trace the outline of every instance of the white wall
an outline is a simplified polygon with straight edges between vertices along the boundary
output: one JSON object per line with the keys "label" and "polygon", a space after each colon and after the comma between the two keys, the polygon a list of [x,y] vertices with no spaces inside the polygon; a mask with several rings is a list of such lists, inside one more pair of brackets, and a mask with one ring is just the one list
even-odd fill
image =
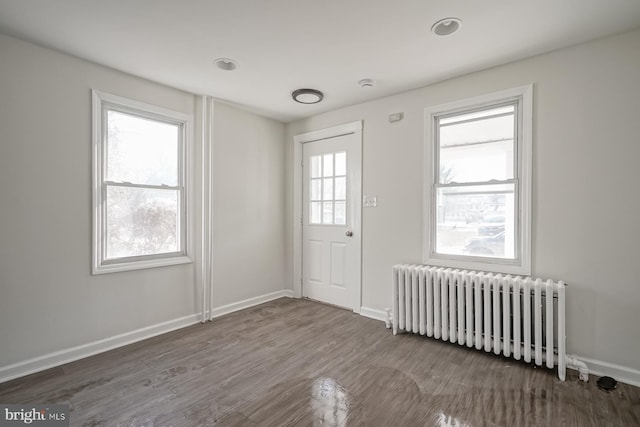
{"label": "white wall", "polygon": [[240,110],[216,101],[214,115],[214,226],[213,273],[215,307],[285,289],[285,218],[283,211],[285,204],[285,185],[284,124]]}
{"label": "white wall", "polygon": [[[568,283],[568,351],[584,357],[640,370],[640,330],[638,320],[640,309],[640,269],[637,257],[640,244],[640,200],[638,196],[640,147],[640,53],[640,29],[632,32],[596,41],[461,77],[423,88],[316,116],[287,125],[288,157],[288,177],[292,176],[292,139],[294,135],[357,120],[364,120],[363,153],[363,195],[378,195],[378,207],[363,209],[363,306],[374,309],[389,307],[391,298],[391,266],[396,263],[421,262],[422,206],[423,111],[426,107],[534,82],[534,153],[533,276],[563,280]],[[389,124],[387,116],[396,112],[404,112],[405,120]],[[287,208],[291,225],[292,187],[289,181]],[[289,229],[288,250],[290,255],[292,234]],[[289,265],[289,283],[294,283]]]}
{"label": "white wall", "polygon": [[[0,35],[0,216],[0,369],[33,358],[198,313],[201,291],[197,282],[198,263],[94,276],[90,275],[91,233],[91,89],[93,88],[194,115],[197,130],[199,115],[198,99],[193,95],[8,37]],[[215,307],[282,289],[284,270],[284,218],[276,214],[284,205],[284,125],[216,102],[215,128],[215,199],[216,207],[214,289]],[[195,198],[200,200],[200,139],[196,133],[193,177]],[[199,206],[193,211],[196,251],[201,241]],[[240,219],[252,218],[251,224],[241,224]],[[239,276],[233,266],[242,266]]]}

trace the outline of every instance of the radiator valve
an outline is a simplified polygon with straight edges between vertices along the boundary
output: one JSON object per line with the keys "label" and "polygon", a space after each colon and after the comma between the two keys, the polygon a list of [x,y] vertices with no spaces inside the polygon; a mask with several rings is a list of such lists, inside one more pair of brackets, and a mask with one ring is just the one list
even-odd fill
{"label": "radiator valve", "polygon": [[392,327],[392,318],[391,309],[387,308],[385,308],[384,311],[386,312],[387,316],[385,323],[386,328],[389,329]]}

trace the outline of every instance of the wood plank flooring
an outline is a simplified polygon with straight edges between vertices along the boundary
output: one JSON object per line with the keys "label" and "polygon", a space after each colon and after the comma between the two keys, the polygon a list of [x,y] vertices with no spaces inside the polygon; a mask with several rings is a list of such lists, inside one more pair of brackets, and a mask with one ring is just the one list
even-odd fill
{"label": "wood plank flooring", "polygon": [[344,310],[305,300],[281,299],[216,319],[211,323],[193,326],[0,385],[0,403],[63,403],[71,405],[71,426],[459,426],[640,426],[640,389],[623,384],[610,393],[598,390],[595,376],[585,385],[570,370],[567,382],[560,382],[554,372],[464,347],[409,334],[393,336],[381,322],[365,318]]}

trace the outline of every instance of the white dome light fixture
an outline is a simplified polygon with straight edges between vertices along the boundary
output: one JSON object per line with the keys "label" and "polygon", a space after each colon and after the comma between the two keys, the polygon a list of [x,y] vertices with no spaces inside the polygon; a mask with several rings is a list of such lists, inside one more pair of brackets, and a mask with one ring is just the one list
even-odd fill
{"label": "white dome light fixture", "polygon": [[374,87],[375,85],[375,81],[372,79],[363,79],[358,81],[358,85],[364,88]]}
{"label": "white dome light fixture", "polygon": [[306,89],[298,89],[292,92],[291,96],[296,102],[304,104],[314,104],[318,103],[324,99],[324,95],[321,91],[314,89],[304,88]]}
{"label": "white dome light fixture", "polygon": [[228,58],[218,58],[214,60],[214,64],[220,69],[226,71],[232,71],[236,69],[238,64],[235,60]]}
{"label": "white dome light fixture", "polygon": [[435,34],[439,36],[447,36],[452,34],[458,31],[462,25],[462,21],[458,18],[453,17],[449,17],[440,20],[433,24],[431,31]]}

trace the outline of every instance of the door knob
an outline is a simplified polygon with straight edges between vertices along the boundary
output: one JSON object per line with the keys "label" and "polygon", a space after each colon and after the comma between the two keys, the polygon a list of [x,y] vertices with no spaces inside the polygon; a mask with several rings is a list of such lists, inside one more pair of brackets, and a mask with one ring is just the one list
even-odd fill
{"label": "door knob", "polygon": [[350,230],[348,230],[345,232],[345,236],[350,237],[354,236],[353,235],[353,232]]}

